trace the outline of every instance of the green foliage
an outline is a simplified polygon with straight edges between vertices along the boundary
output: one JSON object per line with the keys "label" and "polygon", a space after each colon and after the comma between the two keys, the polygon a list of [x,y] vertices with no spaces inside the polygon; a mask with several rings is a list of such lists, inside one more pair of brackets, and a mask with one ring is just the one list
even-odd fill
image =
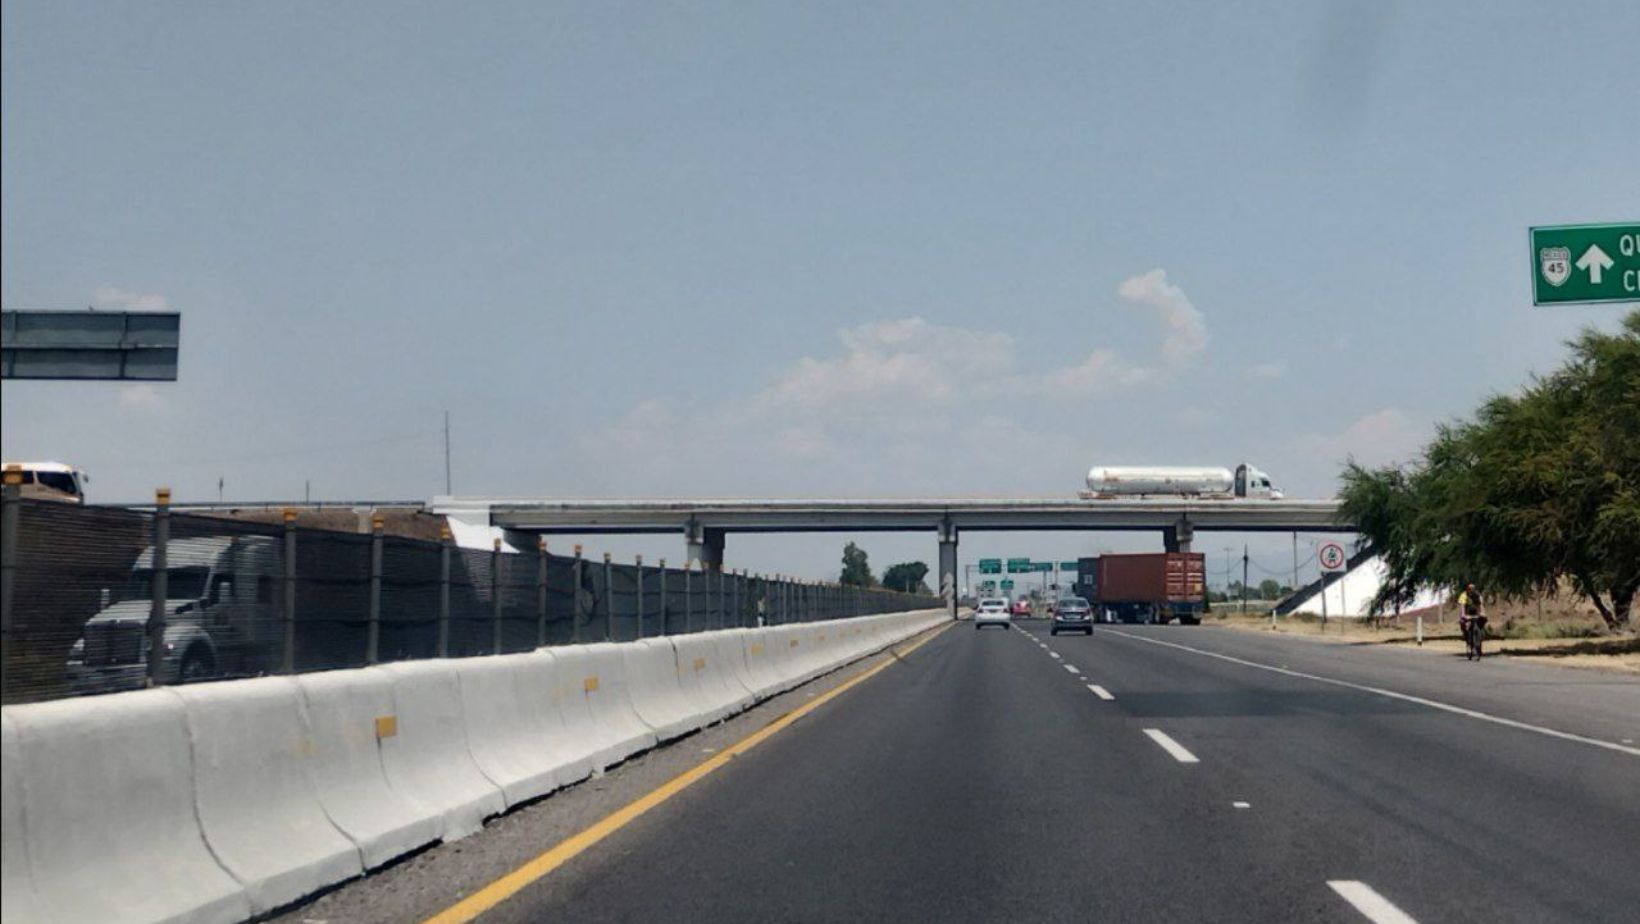
{"label": "green foliage", "polygon": [[842,558],[842,568],[839,580],[841,584],[862,587],[874,587],[876,582],[869,565],[867,553],[851,541],[846,544]]}
{"label": "green foliage", "polygon": [[931,592],[924,580],[929,571],[929,565],[919,561],[893,564],[884,571],[881,581],[882,586],[888,589],[927,594]]}
{"label": "green foliage", "polygon": [[1573,354],[1566,365],[1548,377],[1532,381],[1520,394],[1490,398],[1473,419],[1442,427],[1417,466],[1365,469],[1350,461],[1343,475],[1342,510],[1385,561],[1389,574],[1373,606],[1378,609],[1410,601],[1421,587],[1454,589],[1472,581],[1486,594],[1522,597],[1569,581],[1598,608],[1609,627],[1625,626],[1640,582],[1640,312],[1633,312],[1614,335],[1587,330],[1570,345]]}

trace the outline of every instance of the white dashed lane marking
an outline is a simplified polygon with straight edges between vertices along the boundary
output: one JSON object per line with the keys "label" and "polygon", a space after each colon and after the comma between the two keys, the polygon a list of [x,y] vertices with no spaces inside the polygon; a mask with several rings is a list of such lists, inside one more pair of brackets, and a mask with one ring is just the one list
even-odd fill
{"label": "white dashed lane marking", "polygon": [[1079,669],[1072,665],[1063,664],[1064,669],[1073,674],[1080,674]]}
{"label": "white dashed lane marking", "polygon": [[1364,916],[1375,924],[1417,924],[1414,918],[1408,915],[1363,882],[1335,880],[1326,884],[1347,901]]}
{"label": "white dashed lane marking", "polygon": [[1148,728],[1143,732],[1159,745],[1171,756],[1180,763],[1194,764],[1199,762],[1198,758],[1166,734],[1158,729]]}
{"label": "white dashed lane marking", "polygon": [[1088,684],[1087,687],[1092,693],[1102,700],[1110,701],[1114,699],[1114,696],[1101,686],[1094,684]]}

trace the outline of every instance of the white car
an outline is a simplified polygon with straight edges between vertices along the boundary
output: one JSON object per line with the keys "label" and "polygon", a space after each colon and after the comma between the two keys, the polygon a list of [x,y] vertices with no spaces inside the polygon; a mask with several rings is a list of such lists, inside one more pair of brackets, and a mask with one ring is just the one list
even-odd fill
{"label": "white car", "polygon": [[1006,629],[1011,627],[1012,618],[1009,609],[1009,601],[1004,598],[982,598],[976,608],[973,618],[976,629],[982,629],[989,625],[997,625]]}

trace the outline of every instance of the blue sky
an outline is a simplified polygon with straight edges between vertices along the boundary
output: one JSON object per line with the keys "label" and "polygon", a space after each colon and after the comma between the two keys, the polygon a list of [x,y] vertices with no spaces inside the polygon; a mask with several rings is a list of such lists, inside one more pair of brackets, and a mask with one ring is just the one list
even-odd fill
{"label": "blue sky", "polygon": [[[7,307],[170,306],[185,316],[181,380],[157,385],[7,383],[2,390],[4,456],[71,460],[92,472],[94,500],[138,500],[162,483],[187,498],[290,498],[424,498],[443,491],[442,412],[453,414],[456,492],[561,495],[1072,494],[1093,462],[1259,463],[1294,495],[1328,495],[1345,456],[1376,462],[1410,457],[1434,425],[1555,365],[1580,325],[1615,326],[1620,308],[1531,308],[1525,233],[1528,225],[1640,218],[1640,93],[1634,92],[1640,4],[1613,3],[777,4],[279,4],[4,3],[0,291]],[[839,536],[738,540],[729,564],[812,575],[834,572]],[[963,553],[1052,555],[1156,544],[1154,537],[975,537]],[[932,555],[931,537],[868,537],[876,562]],[[659,537],[596,546],[677,556],[682,543]],[[1270,562],[1288,558],[1286,537],[1256,540]]]}

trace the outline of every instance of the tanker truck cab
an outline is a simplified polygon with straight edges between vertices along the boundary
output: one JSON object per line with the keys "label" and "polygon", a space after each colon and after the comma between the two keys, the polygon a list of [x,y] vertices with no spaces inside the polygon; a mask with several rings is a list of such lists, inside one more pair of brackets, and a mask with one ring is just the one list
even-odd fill
{"label": "tanker truck cab", "polygon": [[[227,675],[242,676],[268,672],[277,666],[282,629],[280,600],[282,571],[280,543],[272,536],[243,535],[175,539],[167,543],[164,658],[158,674],[165,683],[186,682]],[[153,547],[142,550],[118,599],[89,620],[69,656],[68,681],[76,693],[95,693],[143,687],[148,653],[147,629],[156,577]]]}
{"label": "tanker truck cab", "polygon": [[1271,484],[1270,475],[1247,463],[1240,463],[1235,470],[1234,495],[1243,498],[1253,498],[1284,499],[1284,493]]}

